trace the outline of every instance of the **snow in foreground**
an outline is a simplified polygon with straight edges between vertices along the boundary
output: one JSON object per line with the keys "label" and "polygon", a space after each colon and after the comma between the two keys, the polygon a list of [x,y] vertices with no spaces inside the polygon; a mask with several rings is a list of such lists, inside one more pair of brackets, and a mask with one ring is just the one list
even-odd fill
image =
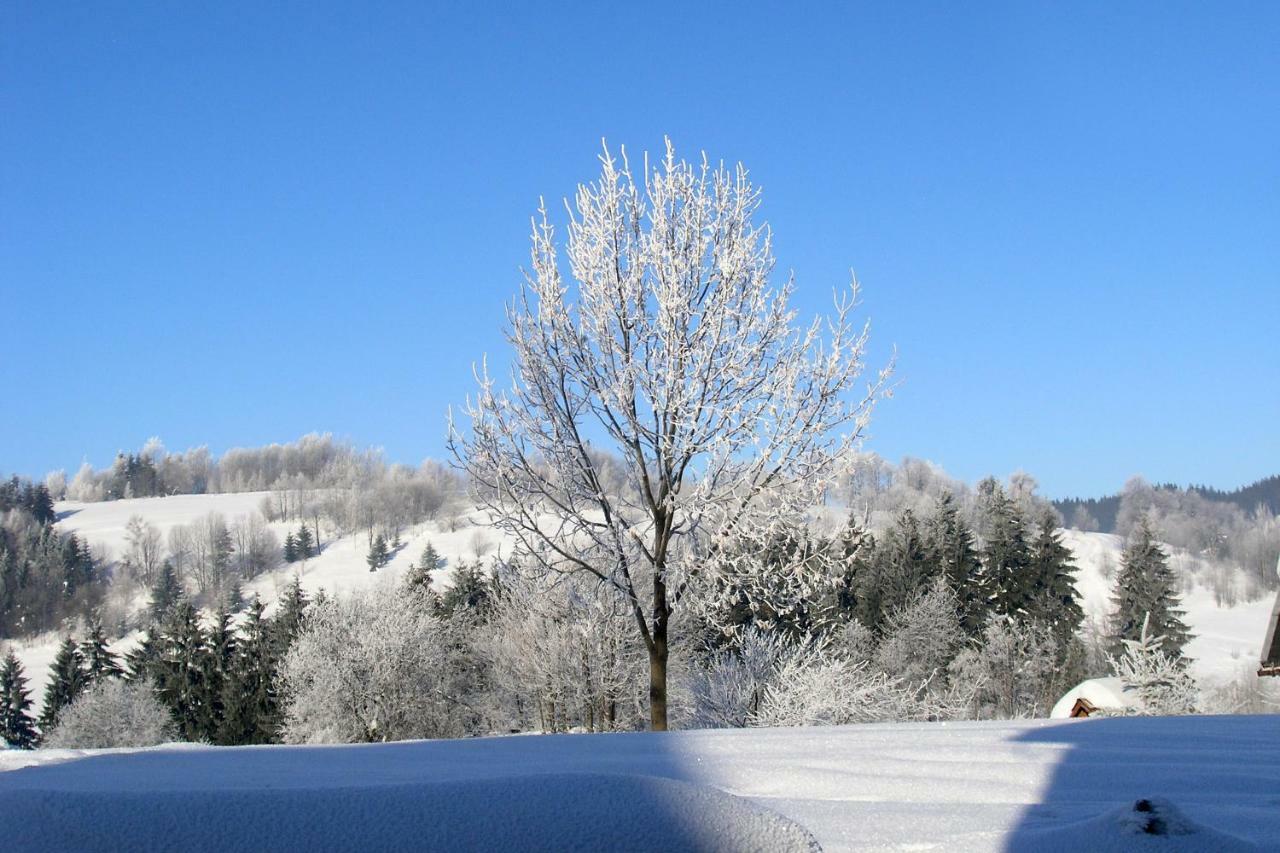
{"label": "snow in foreground", "polygon": [[1280,717],[1184,717],[941,724],[892,724],[848,727],[520,737],[339,747],[172,747],[121,753],[0,752],[0,813],[11,850],[300,850],[489,849],[756,850],[879,850],[1280,850]]}

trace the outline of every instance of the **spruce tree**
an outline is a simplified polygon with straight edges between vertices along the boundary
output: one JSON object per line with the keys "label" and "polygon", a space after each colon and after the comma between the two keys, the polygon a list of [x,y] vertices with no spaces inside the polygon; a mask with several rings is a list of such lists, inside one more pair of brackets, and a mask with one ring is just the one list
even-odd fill
{"label": "spruce tree", "polygon": [[162,565],[157,577],[155,585],[152,591],[151,616],[156,621],[163,621],[168,613],[182,598],[182,589],[175,569],[169,560],[165,560]]}
{"label": "spruce tree", "polygon": [[1034,580],[1034,598],[1031,610],[1032,617],[1051,628],[1061,653],[1065,654],[1084,620],[1084,614],[1079,602],[1075,582],[1076,569],[1071,552],[1064,544],[1057,530],[1057,519],[1052,510],[1046,510],[1040,522],[1038,533],[1031,545],[1031,576]]}
{"label": "spruce tree", "polygon": [[938,499],[930,525],[930,542],[931,550],[957,600],[961,626],[970,637],[979,637],[988,613],[988,602],[983,580],[983,568],[980,555],[975,545],[972,532],[960,514],[953,495],[947,491]]}
{"label": "spruce tree", "polygon": [[154,667],[158,654],[155,639],[156,630],[150,629],[144,632],[136,646],[125,654],[124,679],[130,682],[148,682],[153,680]]}
{"label": "spruce tree", "polygon": [[387,564],[389,557],[386,539],[380,532],[375,538],[372,543],[366,559],[370,572],[374,572]]}
{"label": "spruce tree", "polygon": [[440,568],[444,561],[429,541],[425,547],[417,564],[412,564],[405,574],[402,584],[407,591],[423,592],[428,595],[432,594],[432,573]]}
{"label": "spruce tree", "polygon": [[464,562],[458,565],[453,572],[452,584],[442,597],[441,604],[442,609],[451,615],[463,610],[467,610],[477,614],[487,613],[492,596],[492,587],[489,579],[482,570],[479,563],[469,564]]}
{"label": "spruce tree", "polygon": [[990,496],[986,521],[988,535],[984,550],[984,582],[986,597],[992,612],[1002,616],[1026,617],[1033,608],[1034,597],[1030,550],[1026,540],[1025,521],[1016,503],[997,485]]}
{"label": "spruce tree", "polygon": [[273,654],[270,626],[263,618],[263,606],[256,594],[248,605],[230,675],[225,684],[223,697],[224,713],[219,741],[228,744],[260,744],[275,742],[280,722],[278,698],[274,687],[276,664]]}
{"label": "spruce tree", "polygon": [[193,741],[214,739],[217,729],[216,707],[211,683],[214,664],[206,633],[200,624],[198,613],[190,603],[182,602],[172,610],[156,642],[156,657],[152,667],[158,697],[170,710],[184,738]]}
{"label": "spruce tree", "polygon": [[60,646],[51,668],[51,679],[47,686],[39,719],[41,730],[47,734],[55,726],[60,712],[82,692],[87,682],[82,655],[77,644],[68,636]]}
{"label": "spruce tree", "polygon": [[876,543],[870,557],[869,571],[864,572],[857,587],[859,603],[855,613],[861,623],[874,632],[879,631],[887,615],[907,605],[939,571],[939,566],[925,539],[919,522],[914,513],[908,509],[899,514],[894,523]]}
{"label": "spruce tree", "polygon": [[35,723],[29,712],[31,701],[22,667],[14,652],[10,650],[0,666],[0,740],[10,747],[20,749],[33,749],[38,740]]}
{"label": "spruce tree", "polygon": [[1111,653],[1119,658],[1126,648],[1125,641],[1140,641],[1144,622],[1149,616],[1149,634],[1161,637],[1161,647],[1171,658],[1180,658],[1184,647],[1190,638],[1188,628],[1182,620],[1185,613],[1180,607],[1178,578],[1168,564],[1167,555],[1158,544],[1148,519],[1143,517],[1123,552],[1112,598],[1113,610],[1110,627]]}
{"label": "spruce tree", "polygon": [[307,559],[314,556],[312,535],[305,523],[300,526],[295,542],[297,550],[297,559]]}
{"label": "spruce tree", "polygon": [[301,586],[300,577],[295,575],[291,583],[279,601],[279,609],[271,624],[273,655],[277,661],[282,659],[301,629],[306,610],[309,603],[306,595]]}
{"label": "spruce tree", "polygon": [[284,551],[283,555],[286,563],[292,563],[297,561],[298,557],[296,542],[293,532],[291,531],[287,533],[284,544]]}
{"label": "spruce tree", "polygon": [[235,614],[244,609],[245,603],[243,592],[243,588],[238,578],[233,578],[227,589],[224,604],[226,611],[230,614]]}
{"label": "spruce tree", "polygon": [[96,620],[90,628],[89,633],[79,646],[84,662],[84,669],[87,683],[93,683],[102,678],[122,676],[123,672],[117,657],[109,650],[101,623]]}

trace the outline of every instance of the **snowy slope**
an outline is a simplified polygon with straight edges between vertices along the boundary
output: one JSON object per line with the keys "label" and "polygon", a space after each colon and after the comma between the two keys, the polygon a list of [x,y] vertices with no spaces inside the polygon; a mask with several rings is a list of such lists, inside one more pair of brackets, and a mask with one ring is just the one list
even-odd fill
{"label": "snowy slope", "polygon": [[[296,573],[305,589],[311,596],[322,588],[333,595],[367,587],[389,576],[397,577],[418,560],[428,540],[445,559],[445,571],[437,574],[437,582],[447,582],[448,569],[461,560],[474,560],[475,537],[479,536],[487,547],[486,560],[503,550],[503,540],[492,528],[475,526],[470,520],[455,531],[449,531],[442,522],[429,522],[405,532],[402,548],[395,552],[389,564],[377,573],[370,573],[365,559],[369,546],[363,534],[336,539],[325,534],[323,553],[306,561],[280,567],[243,585],[246,597],[258,592],[269,611]],[[184,495],[90,503],[58,502],[58,530],[79,535],[93,546],[105,547],[112,559],[119,560],[127,550],[126,527],[131,516],[139,515],[159,528],[166,540],[171,527],[191,524],[213,511],[222,514],[228,523],[258,511],[266,492],[207,495]],[[10,642],[24,666],[30,692],[38,709],[61,636],[53,633]],[[137,636],[129,636],[110,645],[113,652],[123,654],[133,647]],[[287,532],[297,530],[297,522],[269,524],[282,542]],[[140,593],[132,608],[139,611],[148,605],[147,593]]]}
{"label": "snowy slope", "polygon": [[[5,832],[6,841],[23,850],[522,849],[808,850],[807,830],[826,851],[913,850],[980,851],[1280,850],[1280,717],[1104,718],[1059,722],[924,723],[823,728],[518,737],[337,747],[176,747],[97,755],[70,752],[0,753],[0,768],[44,764],[0,773],[0,814],[22,814]],[[1135,811],[1139,799],[1155,804]]]}
{"label": "snowy slope", "polygon": [[[1219,606],[1206,583],[1196,582],[1193,589],[1182,593],[1182,607],[1186,612],[1185,620],[1194,635],[1185,652],[1193,661],[1192,670],[1204,687],[1233,678],[1242,668],[1255,667],[1259,660],[1274,597],[1270,594],[1251,602],[1243,602],[1231,607]],[[1110,608],[1111,582],[1104,577],[1103,567],[1108,563],[1118,572],[1124,541],[1116,535],[1064,530],[1064,542],[1072,551],[1078,568],[1077,585],[1086,615],[1103,623]],[[1167,547],[1171,555],[1171,564],[1185,574],[1194,571],[1207,580],[1208,568],[1203,561]]]}

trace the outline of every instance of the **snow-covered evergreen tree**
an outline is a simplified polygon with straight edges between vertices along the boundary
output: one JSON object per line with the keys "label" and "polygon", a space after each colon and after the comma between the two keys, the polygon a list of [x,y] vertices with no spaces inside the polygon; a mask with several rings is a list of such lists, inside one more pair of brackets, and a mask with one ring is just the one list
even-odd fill
{"label": "snow-covered evergreen tree", "polygon": [[87,684],[83,658],[79,648],[72,638],[67,637],[60,646],[51,668],[51,677],[45,692],[39,720],[42,731],[50,731],[56,723],[60,712],[76,698]]}
{"label": "snow-covered evergreen tree", "polygon": [[1079,602],[1075,582],[1076,569],[1071,552],[1065,545],[1057,529],[1057,516],[1049,509],[1042,516],[1037,534],[1031,544],[1030,574],[1033,582],[1031,616],[1053,631],[1059,650],[1065,653],[1072,645],[1084,619],[1084,614]]}
{"label": "snow-covered evergreen tree", "polygon": [[983,550],[985,590],[991,611],[997,615],[1025,617],[1034,609],[1034,594],[1030,551],[1026,538],[1026,523],[1018,505],[997,483],[989,499],[986,518],[987,534]]}
{"label": "snow-covered evergreen tree", "polygon": [[80,645],[80,650],[87,682],[92,683],[104,678],[121,676],[123,672],[117,657],[109,649],[101,622],[96,621],[91,625],[87,635]]}
{"label": "snow-covered evergreen tree", "polygon": [[35,721],[29,712],[32,705],[21,663],[11,649],[0,665],[0,741],[12,748],[21,749],[33,749],[39,739],[35,726]]}
{"label": "snow-covered evergreen tree", "polygon": [[1177,659],[1191,636],[1182,618],[1186,613],[1180,609],[1178,577],[1169,565],[1167,555],[1156,540],[1154,532],[1147,518],[1142,517],[1124,550],[1112,597],[1113,609],[1110,626],[1111,654],[1123,654],[1127,641],[1140,639],[1143,625],[1149,623],[1151,633],[1160,637],[1163,650]]}

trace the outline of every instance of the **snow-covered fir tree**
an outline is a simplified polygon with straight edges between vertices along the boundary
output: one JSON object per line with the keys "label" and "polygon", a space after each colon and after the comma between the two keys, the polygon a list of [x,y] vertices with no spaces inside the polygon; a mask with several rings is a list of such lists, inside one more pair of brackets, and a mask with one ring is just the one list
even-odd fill
{"label": "snow-covered fir tree", "polygon": [[1110,642],[1112,655],[1122,654],[1127,640],[1140,640],[1143,624],[1149,624],[1151,633],[1160,637],[1162,647],[1171,657],[1178,658],[1190,637],[1189,630],[1181,618],[1186,614],[1180,607],[1179,585],[1177,576],[1169,565],[1167,555],[1155,538],[1155,533],[1145,516],[1139,523],[1124,550],[1112,597],[1113,610],[1110,621]]}
{"label": "snow-covered fir tree", "polygon": [[39,720],[42,731],[50,731],[56,723],[59,713],[77,697],[87,684],[83,658],[79,647],[72,638],[66,637],[60,647],[52,664],[50,680],[46,688]]}
{"label": "snow-covered fir tree", "polygon": [[33,749],[39,739],[34,719],[29,712],[32,704],[27,687],[27,682],[21,664],[11,649],[0,664],[0,741],[12,748],[21,749]]}

